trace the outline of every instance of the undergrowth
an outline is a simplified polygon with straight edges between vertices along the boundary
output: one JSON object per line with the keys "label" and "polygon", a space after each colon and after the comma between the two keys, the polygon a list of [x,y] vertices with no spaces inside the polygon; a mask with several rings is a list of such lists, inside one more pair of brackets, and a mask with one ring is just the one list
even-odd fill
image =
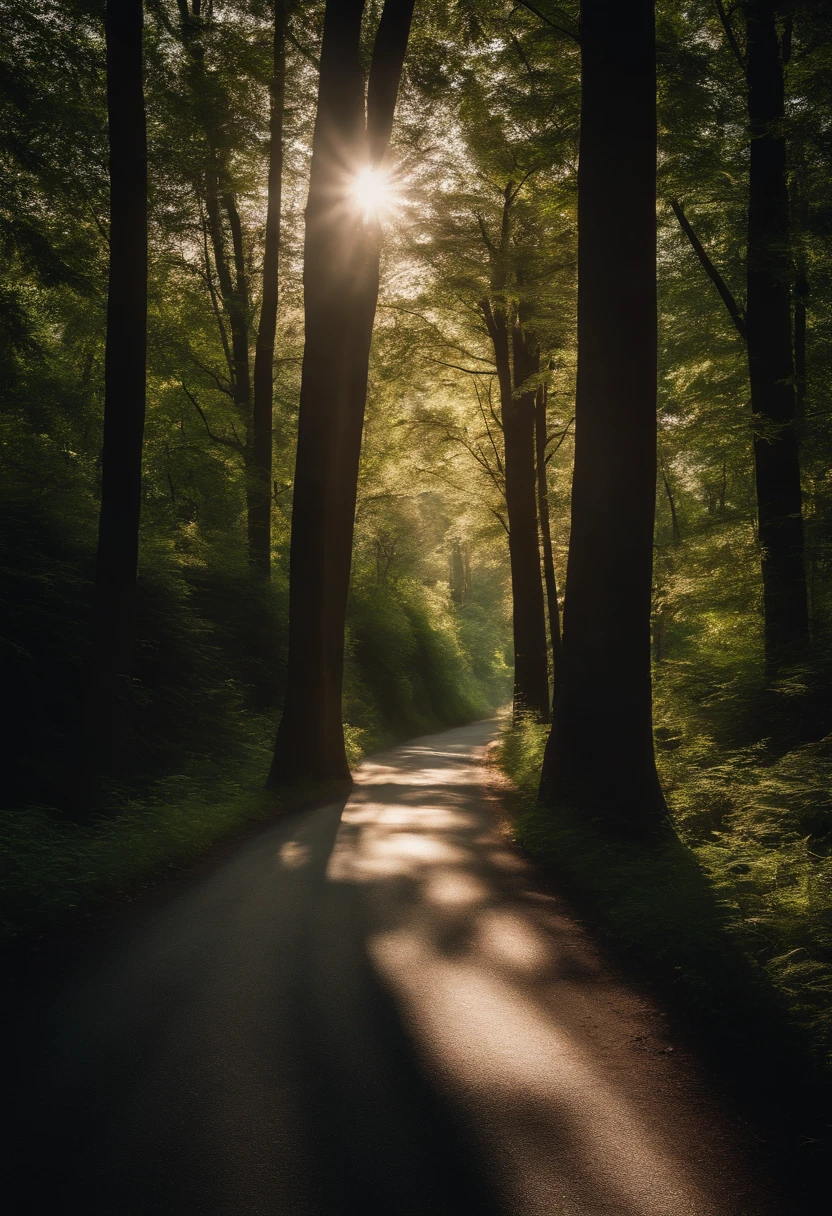
{"label": "undergrowth", "polygon": [[[14,632],[21,641],[5,645],[9,695],[20,708],[6,734],[10,746],[0,824],[0,854],[5,859],[0,880],[0,938],[25,941],[78,911],[90,908],[200,854],[213,843],[242,826],[323,794],[321,790],[294,790],[282,800],[263,792],[285,682],[287,595],[285,571],[278,567],[268,589],[256,586],[237,562],[203,561],[201,553],[150,552],[140,582],[136,673],[124,781],[105,789],[87,824],[78,824],[62,812],[60,794],[75,751],[89,569],[71,550],[74,561],[50,569],[51,582],[19,560],[15,597],[0,604],[0,644]],[[499,656],[486,662],[465,644],[465,610],[451,606],[446,588],[425,588],[415,581],[375,582],[358,572],[351,601],[345,689],[345,739],[349,763],[403,738],[483,716],[505,695],[505,661]],[[72,590],[76,612],[65,611]]]}
{"label": "undergrowth", "polygon": [[[521,807],[515,830],[519,842],[590,902],[597,920],[638,965],[671,980],[690,1006],[707,1016],[710,1034],[732,1050],[745,1050],[751,1038],[772,1035],[769,1052],[780,1052],[782,1025],[792,1025],[798,1050],[828,1075],[832,1069],[832,857],[828,832],[832,794],[832,740],[801,746],[773,758],[761,745],[734,749],[719,745],[668,688],[658,687],[658,762],[677,837],[649,848],[614,840],[574,810],[542,808],[536,797],[547,728],[530,722],[506,729],[499,753],[500,764],[518,789]],[[764,1067],[775,1067],[770,1053]]]}

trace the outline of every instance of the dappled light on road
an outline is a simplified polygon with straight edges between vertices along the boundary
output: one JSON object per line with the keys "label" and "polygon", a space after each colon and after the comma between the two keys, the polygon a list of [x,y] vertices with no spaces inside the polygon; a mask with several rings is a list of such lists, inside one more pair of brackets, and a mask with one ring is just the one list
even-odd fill
{"label": "dappled light on road", "polygon": [[[551,897],[538,890],[531,872],[481,805],[482,770],[469,733],[459,732],[459,747],[412,746],[398,750],[396,760],[364,763],[358,787],[345,808],[327,872],[328,882],[360,886],[367,904],[369,953],[381,979],[394,995],[421,1059],[475,1140],[481,1161],[511,1211],[526,1213],[616,1213],[625,1216],[723,1216],[746,1208],[725,1206],[742,1191],[727,1178],[730,1168],[707,1142],[706,1113],[694,1081],[682,1065],[669,1069],[660,1027],[648,1006],[605,974],[587,938]],[[723,1175],[714,1190],[707,1175]],[[652,1042],[652,1053],[632,1046]]]}

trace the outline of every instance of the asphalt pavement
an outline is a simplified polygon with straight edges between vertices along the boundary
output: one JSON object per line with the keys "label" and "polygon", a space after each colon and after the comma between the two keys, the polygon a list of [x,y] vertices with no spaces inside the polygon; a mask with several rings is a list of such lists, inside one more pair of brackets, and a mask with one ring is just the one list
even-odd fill
{"label": "asphalt pavement", "polygon": [[662,1008],[605,964],[590,935],[510,844],[482,758],[496,724],[478,723],[411,742],[363,763],[350,800],[297,814],[253,837],[165,898],[141,905],[61,981],[27,1029],[25,1097],[12,1112],[26,1147],[14,1150],[19,1174],[16,1211],[27,1216],[434,1216],[790,1216],[787,1202],[778,1200],[751,1132],[722,1100],[704,1070],[673,1036]]}

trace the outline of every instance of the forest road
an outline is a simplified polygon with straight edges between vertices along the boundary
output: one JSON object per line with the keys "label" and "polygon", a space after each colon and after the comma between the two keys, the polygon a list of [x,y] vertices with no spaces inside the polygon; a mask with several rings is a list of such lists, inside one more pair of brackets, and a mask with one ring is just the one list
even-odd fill
{"label": "forest road", "polygon": [[721,1103],[686,1052],[668,1042],[661,1011],[604,967],[587,934],[512,847],[495,811],[482,758],[496,724],[478,723],[411,742],[363,763],[349,801],[300,813],[257,835],[160,904],[140,908],[49,1002],[35,1031],[37,1063],[25,1062],[34,1124],[25,1130],[34,1152],[24,1165],[19,1212],[123,1216],[429,1216],[784,1216],[753,1154],[751,1135]]}

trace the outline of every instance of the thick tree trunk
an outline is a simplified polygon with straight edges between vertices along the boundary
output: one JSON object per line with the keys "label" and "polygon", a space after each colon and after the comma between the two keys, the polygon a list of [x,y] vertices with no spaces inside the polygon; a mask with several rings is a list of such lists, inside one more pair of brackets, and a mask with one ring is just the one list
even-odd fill
{"label": "thick tree trunk", "polygon": [[764,598],[766,659],[771,667],[803,651],[809,640],[808,604],[803,555],[803,524],[799,456],[795,422],[795,390],[791,324],[788,184],[785,139],[781,130],[784,117],[784,79],[774,0],[748,0],[745,6],[747,22],[747,59],[751,145],[747,285],[747,330],[752,399],[756,429],[754,447]]}
{"label": "thick tree trunk", "polygon": [[251,456],[249,524],[249,548],[252,567],[265,578],[270,576],[271,551],[273,365],[278,304],[281,207],[283,159],[283,127],[285,95],[286,0],[275,0],[274,41],[274,66],[270,94],[270,133],[266,228],[264,250],[262,299],[254,363],[252,423],[249,445]]}
{"label": "thick tree trunk", "polygon": [[544,574],[554,681],[556,687],[561,660],[561,641],[560,616],[557,595],[557,585],[551,534],[546,454],[547,444],[547,390],[545,384],[538,389],[535,408],[535,438],[538,506]]}
{"label": "thick tree trunk", "polygon": [[349,780],[341,716],[345,624],[360,449],[366,394],[370,344],[377,300],[380,239],[377,224],[366,222],[350,191],[355,176],[364,166],[382,164],[387,151],[414,0],[387,0],[379,23],[370,74],[365,128],[360,39],[363,0],[328,0],[325,14],[318,103],[307,209],[304,259],[305,335],[290,554],[290,629],[287,689],[268,785],[273,786],[299,780]]}
{"label": "thick tree trunk", "polygon": [[583,0],[581,21],[582,97],[578,198],[578,359],[575,463],[564,617],[562,668],[542,773],[541,796],[547,802],[574,800],[622,830],[637,831],[660,817],[665,807],[655,767],[652,728],[651,667],[651,589],[656,480],[656,115],[654,10],[652,0],[636,0],[625,6],[614,0]]}
{"label": "thick tree trunk", "polygon": [[101,503],[94,590],[94,627],[88,706],[92,765],[100,774],[118,771],[126,721],[132,660],[140,517],[142,448],[145,413],[147,306],[147,147],[142,75],[142,0],[108,0],[106,8],[107,100],[110,149],[110,257],[105,358],[105,389]]}

